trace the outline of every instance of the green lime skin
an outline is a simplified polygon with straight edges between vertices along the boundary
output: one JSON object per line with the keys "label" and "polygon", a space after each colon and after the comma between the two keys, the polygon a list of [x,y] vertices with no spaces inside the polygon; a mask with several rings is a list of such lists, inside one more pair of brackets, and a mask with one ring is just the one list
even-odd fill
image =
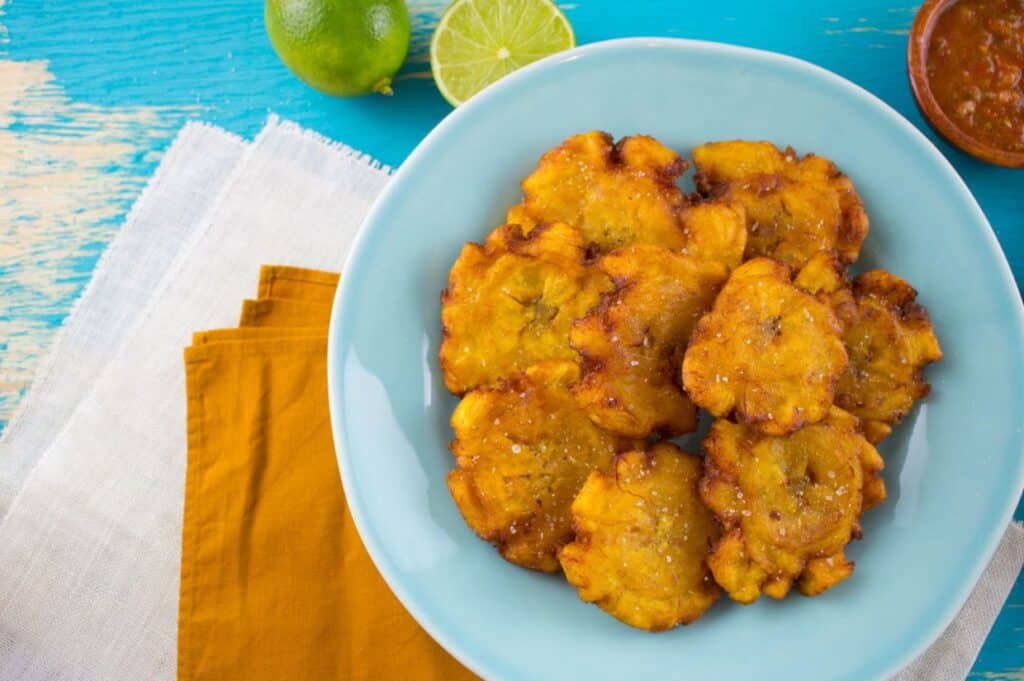
{"label": "green lime skin", "polygon": [[280,59],[302,80],[317,90],[331,95],[347,97],[363,95],[373,92],[391,94],[391,79],[405,61],[410,39],[410,21],[408,11],[402,0],[265,0],[265,26],[271,42]]}

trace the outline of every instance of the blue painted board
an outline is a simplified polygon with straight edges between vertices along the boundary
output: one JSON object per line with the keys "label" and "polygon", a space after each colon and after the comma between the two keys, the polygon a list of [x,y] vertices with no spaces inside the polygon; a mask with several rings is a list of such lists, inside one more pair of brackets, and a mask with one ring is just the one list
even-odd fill
{"label": "blue painted board", "polygon": [[[391,98],[331,99],[302,86],[277,60],[264,36],[260,0],[151,0],[0,0],[0,424],[9,416],[57,328],[87,280],[96,261],[178,127],[188,119],[199,118],[252,137],[271,110],[396,166],[449,109],[430,81],[425,47],[445,0],[409,0],[414,19],[414,45]],[[720,41],[784,52],[827,67],[879,95],[927,133],[956,166],[987,213],[1020,284],[1024,279],[1024,172],[986,166],[947,146],[922,123],[905,81],[905,48],[915,5],[899,0],[795,0],[781,4],[739,0],[698,3],[583,0],[562,4],[581,42],[631,35],[674,36]],[[979,657],[972,679],[1024,679],[1024,579],[1020,579]],[[944,234],[938,233],[922,248],[943,249]]]}

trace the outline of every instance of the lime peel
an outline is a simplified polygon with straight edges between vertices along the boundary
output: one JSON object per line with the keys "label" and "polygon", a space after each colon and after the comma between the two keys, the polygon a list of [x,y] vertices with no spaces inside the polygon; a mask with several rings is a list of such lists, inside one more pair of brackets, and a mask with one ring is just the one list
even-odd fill
{"label": "lime peel", "polygon": [[403,0],[265,0],[264,13],[266,31],[275,51],[287,67],[302,80],[319,91],[336,96],[357,96],[375,92],[391,94],[392,78],[404,62],[410,42],[411,26],[408,11]]}

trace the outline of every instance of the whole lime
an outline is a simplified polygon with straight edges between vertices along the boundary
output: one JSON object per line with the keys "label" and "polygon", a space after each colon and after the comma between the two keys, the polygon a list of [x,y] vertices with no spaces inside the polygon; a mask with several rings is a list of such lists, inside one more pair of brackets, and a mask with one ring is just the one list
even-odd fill
{"label": "whole lime", "polygon": [[376,92],[390,95],[392,78],[401,66],[407,53],[410,39],[410,21],[408,11],[402,0],[265,0],[265,26],[272,44],[279,57],[299,78],[317,90],[336,96],[356,96]]}

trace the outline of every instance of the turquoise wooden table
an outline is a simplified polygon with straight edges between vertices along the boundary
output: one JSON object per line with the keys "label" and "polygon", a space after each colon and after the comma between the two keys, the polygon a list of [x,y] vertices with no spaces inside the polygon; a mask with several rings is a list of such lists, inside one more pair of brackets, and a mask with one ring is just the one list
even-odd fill
{"label": "turquoise wooden table", "polygon": [[[410,57],[395,86],[395,96],[342,101],[325,97],[303,86],[276,60],[263,31],[260,0],[0,0],[0,426],[8,419],[62,321],[174,133],[187,119],[200,118],[250,137],[272,111],[367,152],[385,163],[398,166],[423,135],[450,110],[430,81],[427,48],[431,30],[446,3],[442,0],[413,0],[414,36]],[[733,43],[782,52],[809,60],[843,75],[883,98],[934,139],[970,186],[996,230],[1019,284],[1024,280],[1024,173],[982,165],[938,140],[916,112],[905,78],[905,48],[915,8],[895,0],[805,0],[776,3],[742,0],[697,3],[583,1],[562,5],[581,43],[632,35],[678,36]],[[1019,579],[974,667],[971,679],[1024,681],[1024,579]],[[942,248],[942,234],[923,248]]]}

